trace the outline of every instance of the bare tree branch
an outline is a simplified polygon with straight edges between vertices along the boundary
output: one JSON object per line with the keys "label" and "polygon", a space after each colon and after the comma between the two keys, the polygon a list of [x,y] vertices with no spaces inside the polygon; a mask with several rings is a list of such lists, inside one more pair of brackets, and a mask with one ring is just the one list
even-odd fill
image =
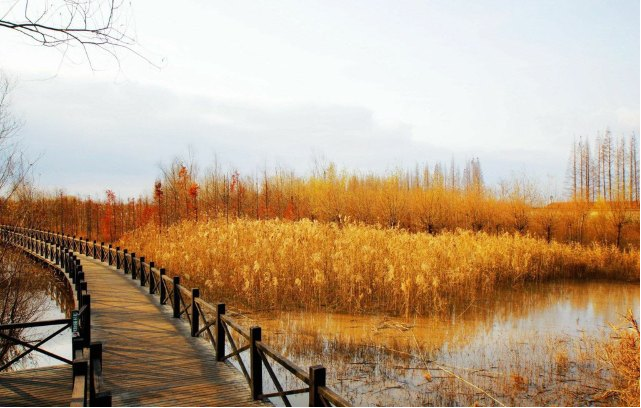
{"label": "bare tree branch", "polygon": [[[133,35],[129,33],[129,25],[127,19],[128,11],[124,0],[58,0],[34,2],[27,0],[17,0],[9,5],[5,13],[0,9],[0,27],[15,31],[46,47],[61,47],[80,46],[91,66],[90,49],[97,49],[106,52],[117,60],[118,51],[123,49],[136,55],[154,66],[159,66],[140,52],[136,45],[136,41]],[[23,3],[23,7],[16,7],[19,3]]]}

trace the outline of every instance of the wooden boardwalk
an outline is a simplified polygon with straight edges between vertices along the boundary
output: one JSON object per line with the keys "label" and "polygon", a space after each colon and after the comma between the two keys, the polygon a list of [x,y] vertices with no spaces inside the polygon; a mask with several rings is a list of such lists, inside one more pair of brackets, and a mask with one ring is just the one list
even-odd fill
{"label": "wooden boardwalk", "polygon": [[182,320],[172,318],[171,311],[161,307],[157,298],[152,296],[129,275],[125,275],[114,267],[79,254],[92,299],[92,340],[102,341],[104,361],[103,371],[107,388],[112,392],[114,406],[259,406],[267,404],[252,399],[247,384],[240,371],[225,362],[217,362],[210,346],[202,339],[190,336],[189,325]]}
{"label": "wooden boardwalk", "polygon": [[[74,327],[74,361],[60,359],[73,365],[73,384],[58,387],[68,393],[73,387],[72,406],[110,404],[121,406],[270,406],[269,398],[280,398],[285,406],[291,406],[290,396],[306,394],[310,406],[349,406],[349,402],[326,386],[326,368],[316,364],[305,370],[262,341],[260,326],[245,328],[227,314],[224,302],[213,305],[201,300],[199,288],[188,289],[180,284],[180,276],[169,278],[163,268],[157,269],[154,264],[123,249],[60,234],[11,226],[0,226],[1,238],[65,275],[73,282],[76,309],[72,318],[34,323],[38,326],[60,324]],[[32,323],[3,324],[2,331],[26,327]],[[49,405],[44,402],[40,404],[23,392],[27,405]],[[289,373],[287,388],[282,385],[280,376]],[[264,373],[268,375],[271,382],[265,391]],[[242,371],[239,371],[228,361],[233,358]],[[1,335],[20,344],[20,340]]]}
{"label": "wooden boardwalk", "polygon": [[17,371],[0,373],[0,406],[69,406],[71,399],[72,368],[68,365],[59,365],[57,366],[29,369]]}

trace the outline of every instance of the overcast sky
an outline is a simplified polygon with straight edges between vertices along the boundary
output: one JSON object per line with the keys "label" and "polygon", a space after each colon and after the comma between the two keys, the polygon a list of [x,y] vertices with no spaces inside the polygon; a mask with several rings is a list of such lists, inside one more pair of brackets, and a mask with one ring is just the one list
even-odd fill
{"label": "overcast sky", "polygon": [[[615,135],[639,133],[639,4],[638,0],[604,1],[212,1],[181,1],[133,0],[128,25],[146,56],[161,66],[160,70],[131,54],[120,53],[120,69],[109,59],[96,54],[91,58],[97,70],[92,70],[76,48],[63,57],[59,51],[35,45],[25,36],[0,28],[0,68],[16,81],[11,108],[24,124],[20,135],[31,156],[38,157],[35,180],[44,188],[63,187],[68,193],[103,195],[107,187],[124,196],[150,190],[162,164],[177,156],[187,157],[189,147],[202,169],[217,159],[225,167],[248,173],[278,167],[291,168],[302,174],[312,168],[313,158],[322,157],[346,168],[381,172],[398,167],[412,168],[418,163],[479,158],[489,184],[524,172],[545,182],[551,176],[561,187],[572,140],[581,136],[593,137],[608,127]],[[0,14],[15,2],[0,0]]]}

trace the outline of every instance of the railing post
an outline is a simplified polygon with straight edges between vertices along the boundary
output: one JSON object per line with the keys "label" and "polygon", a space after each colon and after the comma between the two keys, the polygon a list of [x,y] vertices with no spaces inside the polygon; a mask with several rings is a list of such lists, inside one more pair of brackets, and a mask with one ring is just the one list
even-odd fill
{"label": "railing post", "polygon": [[84,278],[84,271],[79,274],[82,275],[78,281],[76,285],[77,294],[77,298],[79,305],[82,305],[82,295],[84,290],[85,292],[87,288],[87,284]]}
{"label": "railing post", "polygon": [[109,244],[108,246],[108,250],[107,255],[108,265],[111,266],[112,264],[112,244]]}
{"label": "railing post", "polygon": [[166,273],[164,268],[160,268],[159,272],[160,278],[160,304],[162,305],[166,303],[167,299],[166,286],[165,287],[164,277]]}
{"label": "railing post", "polygon": [[[88,361],[84,358],[73,361],[72,370],[75,384],[75,377],[83,377],[84,383],[84,390],[86,390],[87,383],[88,365]],[[70,406],[87,406],[86,393],[87,392],[83,392],[82,397],[78,397],[79,399],[72,398]]]}
{"label": "railing post", "polygon": [[310,385],[309,398],[309,407],[319,407],[324,406],[319,393],[319,387],[324,387],[326,384],[326,369],[321,365],[317,365],[309,368]]}
{"label": "railing post", "polygon": [[84,340],[79,335],[72,338],[72,360],[75,359],[76,351],[78,350],[82,350],[82,349],[84,345]]}
{"label": "railing post", "polygon": [[66,252],[66,271],[69,278],[73,279],[73,266],[75,265],[74,256],[71,252]]}
{"label": "railing post", "polygon": [[225,313],[225,303],[218,303],[216,311],[216,325],[215,332],[216,340],[215,344],[216,350],[216,361],[223,361],[225,354],[225,333],[222,320],[222,317]]}
{"label": "railing post", "polygon": [[75,284],[77,284],[79,280],[79,275],[84,272],[82,272],[82,266],[76,264],[74,268],[73,269],[74,274],[73,272],[72,282]]}
{"label": "railing post", "polygon": [[78,290],[79,285],[84,279],[84,273],[82,270],[82,266],[78,266],[76,270],[76,278],[75,285],[76,290]]}
{"label": "railing post", "polygon": [[180,291],[179,287],[180,283],[180,277],[175,276],[174,278],[173,276],[173,317],[176,318],[180,318]]}
{"label": "railing post", "polygon": [[155,292],[155,279],[153,271],[154,266],[154,262],[150,260],[149,265],[148,275],[149,279],[149,292],[152,296]]}
{"label": "railing post", "polygon": [[74,264],[73,269],[75,272],[76,273],[82,271],[82,266],[80,260],[74,256],[73,260]]}
{"label": "railing post", "polygon": [[90,371],[89,375],[90,405],[95,406],[96,395],[95,382],[94,362],[99,362],[102,367],[102,342],[91,342],[89,348],[89,367]]}
{"label": "railing post", "polygon": [[199,288],[192,288],[192,292],[191,315],[191,336],[194,337],[196,336],[199,329],[199,321],[200,319],[199,314],[199,310],[197,306],[196,301],[199,296]]}
{"label": "railing post", "polygon": [[72,367],[73,376],[75,377],[77,376],[84,375],[88,374],[88,369],[87,365],[88,361],[86,358],[77,358],[79,359],[74,359]]}
{"label": "railing post", "polygon": [[101,407],[112,407],[112,396],[111,391],[106,391],[98,394],[97,394],[95,402],[90,406]]}
{"label": "railing post", "polygon": [[93,251],[92,249],[93,258],[96,259],[97,257],[97,242],[95,239],[93,242]]}
{"label": "railing post", "polygon": [[84,339],[85,346],[89,346],[91,339],[91,300],[89,294],[82,294],[82,305],[87,307],[85,311],[82,318],[82,335]]}
{"label": "railing post", "polygon": [[119,269],[121,268],[120,257],[120,247],[116,247],[116,268]]}
{"label": "railing post", "polygon": [[146,282],[145,268],[144,266],[145,258],[146,257],[142,256],[138,259],[140,259],[139,269],[138,271],[140,274],[140,284],[143,288],[145,286]]}
{"label": "railing post", "polygon": [[251,389],[251,394],[253,399],[256,400],[260,398],[259,396],[263,393],[262,385],[262,362],[257,347],[256,342],[261,341],[262,337],[261,328],[256,326],[250,328],[250,367]]}
{"label": "railing post", "polygon": [[102,361],[102,350],[103,352],[102,342],[97,341],[99,342],[92,342],[90,345],[90,358],[91,360],[95,360]]}
{"label": "railing post", "polygon": [[132,279],[136,279],[136,273],[135,256],[135,252],[132,252],[130,257],[131,261],[130,270],[132,277]]}
{"label": "railing post", "polygon": [[128,251],[129,250],[125,249],[123,251],[123,258],[124,274],[128,274],[129,272],[129,265],[128,265],[126,257],[127,257]]}

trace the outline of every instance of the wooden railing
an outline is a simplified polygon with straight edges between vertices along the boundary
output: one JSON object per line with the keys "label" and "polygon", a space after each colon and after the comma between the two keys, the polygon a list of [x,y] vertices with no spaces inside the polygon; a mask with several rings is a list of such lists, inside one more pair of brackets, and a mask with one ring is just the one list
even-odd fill
{"label": "wooden railing", "polygon": [[[38,352],[67,364],[72,364],[72,362],[66,358],[48,351],[40,348],[44,344],[64,331],[71,326],[71,319],[57,319],[51,320],[22,323],[13,323],[0,325],[0,337],[14,344],[22,346],[25,350],[1,366],[0,371],[4,371],[29,354],[34,351]],[[28,328],[50,326],[60,326],[56,331],[39,341],[34,345],[28,343],[18,338],[14,333],[22,330]]]}
{"label": "wooden railing", "polygon": [[[148,262],[145,258],[127,250],[100,242],[51,232],[19,227],[3,226],[3,230],[11,231],[24,237],[29,242],[45,247],[54,247],[61,251],[76,252],[104,262],[140,281],[140,285],[149,287],[149,293],[158,295],[161,305],[171,306],[174,318],[185,319],[189,323],[191,337],[203,336],[212,344],[217,361],[235,360],[250,388],[252,398],[256,400],[279,397],[285,406],[292,406],[288,396],[296,394],[309,393],[309,406],[349,406],[349,403],[326,385],[326,369],[321,365],[312,366],[305,370],[262,341],[262,329],[257,326],[246,328],[226,313],[226,307],[224,303],[213,305],[201,299],[199,288],[189,289],[181,285],[179,276],[169,277],[164,268],[157,268],[154,262]],[[274,370],[275,364],[290,373],[302,384],[299,388],[285,390]],[[276,391],[265,393],[263,389],[264,381],[262,374],[266,371]],[[248,365],[242,357],[241,353],[248,354]],[[226,351],[227,345],[231,350],[227,355]]]}
{"label": "wooden railing", "polygon": [[[16,323],[0,325],[0,336],[27,349],[1,367],[0,372],[31,352],[36,351],[71,365],[73,374],[73,385],[71,406],[111,406],[112,400],[110,392],[105,390],[102,369],[102,343],[91,341],[91,299],[80,261],[72,251],[59,244],[54,244],[15,228],[3,226],[0,229],[0,237],[4,242],[20,248],[33,258],[51,268],[58,274],[64,275],[68,279],[74,293],[74,310],[71,318],[25,323]],[[72,361],[40,348],[45,343],[69,327],[72,327]],[[50,325],[62,325],[62,327],[33,346],[4,332],[8,332],[31,327],[49,326]]]}

